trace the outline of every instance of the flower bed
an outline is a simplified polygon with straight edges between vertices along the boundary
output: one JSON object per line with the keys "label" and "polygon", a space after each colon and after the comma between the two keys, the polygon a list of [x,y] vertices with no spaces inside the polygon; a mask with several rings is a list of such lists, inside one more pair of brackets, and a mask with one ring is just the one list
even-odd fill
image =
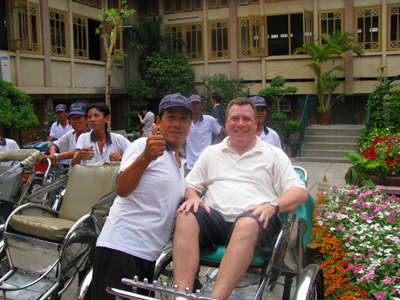
{"label": "flower bed", "polygon": [[393,299],[393,297],[400,297],[400,198],[381,193],[379,189],[371,189],[367,186],[360,188],[352,186],[341,187],[335,186],[329,191],[320,195],[317,200],[318,204],[314,213],[314,227],[311,242],[322,244],[320,252],[324,258],[324,262],[321,266],[324,272],[325,288],[325,299]]}
{"label": "flower bed", "polygon": [[389,168],[389,172],[388,176],[393,176],[400,175],[400,132],[395,134],[381,137],[377,136],[372,142],[370,147],[364,150],[362,153],[363,156],[374,161],[378,158],[382,159]]}

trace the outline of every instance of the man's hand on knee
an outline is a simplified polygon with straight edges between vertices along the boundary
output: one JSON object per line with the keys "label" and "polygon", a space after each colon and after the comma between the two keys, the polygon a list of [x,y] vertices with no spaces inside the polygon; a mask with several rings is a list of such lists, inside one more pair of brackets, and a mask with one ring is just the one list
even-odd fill
{"label": "man's hand on knee", "polygon": [[201,207],[209,214],[211,214],[211,211],[207,204],[200,198],[198,196],[188,199],[178,208],[177,213],[181,213],[185,212],[188,213],[193,206],[193,212],[196,213],[197,213],[199,207]]}
{"label": "man's hand on knee", "polygon": [[263,227],[265,229],[267,227],[269,219],[275,214],[276,210],[273,206],[268,203],[261,205],[247,208],[243,211],[247,212],[249,211],[253,211],[252,215],[255,216],[260,216],[259,221],[260,223],[264,222]]}

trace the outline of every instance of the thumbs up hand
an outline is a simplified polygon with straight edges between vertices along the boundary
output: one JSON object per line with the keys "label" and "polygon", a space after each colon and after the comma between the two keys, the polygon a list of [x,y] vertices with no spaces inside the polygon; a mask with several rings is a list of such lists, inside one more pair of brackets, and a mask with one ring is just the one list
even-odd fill
{"label": "thumbs up hand", "polygon": [[151,160],[155,160],[159,157],[163,155],[163,154],[166,149],[166,141],[165,141],[163,136],[161,135],[157,135],[158,130],[157,126],[154,122],[152,125],[152,135],[148,137],[146,143],[146,147],[143,154],[149,159]]}

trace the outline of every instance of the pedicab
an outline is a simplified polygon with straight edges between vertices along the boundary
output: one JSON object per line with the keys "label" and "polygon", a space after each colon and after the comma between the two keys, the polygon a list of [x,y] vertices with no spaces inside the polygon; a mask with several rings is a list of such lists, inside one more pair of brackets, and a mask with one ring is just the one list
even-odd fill
{"label": "pedicab", "polygon": [[[324,299],[323,273],[319,265],[305,260],[304,250],[311,237],[313,223],[312,216],[316,202],[310,195],[309,200],[295,211],[288,213],[280,214],[283,226],[272,245],[270,255],[266,256],[260,250],[256,249],[251,263],[246,273],[229,298],[235,300],[291,299],[301,300],[306,299]],[[136,294],[137,288],[146,289],[153,292],[157,299],[171,299],[178,296],[188,299],[205,300],[217,300],[210,297],[218,272],[218,268],[226,249],[225,247],[220,247],[212,254],[200,254],[200,268],[193,287],[194,293],[190,292],[190,288],[186,286],[185,291],[180,291],[174,283],[173,276],[173,268],[172,247],[169,243],[156,263],[154,281],[150,282],[146,279],[139,281],[137,277],[122,279],[122,283],[132,287],[132,292],[110,287],[106,288],[108,293],[115,295],[116,299],[130,299],[149,300],[155,298]],[[305,183],[307,182],[307,173],[302,167],[295,167],[296,172],[300,175]]]}
{"label": "pedicab", "polygon": [[[4,249],[10,269],[0,280],[0,292],[3,299],[57,299],[64,293],[79,273],[85,273],[92,264],[96,240],[105,220],[106,214],[110,204],[116,197],[115,188],[117,175],[119,168],[119,162],[103,162],[86,165],[75,165],[67,178],[65,193],[59,212],[45,205],[36,203],[29,203],[22,205],[13,211],[6,221],[3,234],[4,242]],[[29,197],[36,198],[49,193],[49,189],[57,189],[65,185],[65,179],[60,179],[45,185],[34,192]]]}

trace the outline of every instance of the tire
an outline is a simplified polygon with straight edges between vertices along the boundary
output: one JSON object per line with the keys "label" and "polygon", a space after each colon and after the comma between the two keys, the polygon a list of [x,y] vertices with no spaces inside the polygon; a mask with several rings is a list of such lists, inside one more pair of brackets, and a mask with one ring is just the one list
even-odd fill
{"label": "tire", "polygon": [[312,284],[312,288],[309,297],[308,296],[307,300],[323,300],[324,298],[324,288],[323,281],[321,273],[318,273],[314,280]]}
{"label": "tire", "polygon": [[[164,282],[165,283],[166,283],[168,288],[172,288],[174,284],[173,271],[173,266],[172,257],[168,257],[163,261],[161,263],[161,267],[157,269],[155,274],[154,275],[154,280],[156,280],[159,286],[162,286]],[[173,298],[173,296],[169,294],[165,294],[161,292],[156,292],[154,296],[158,299],[165,300],[169,300]]]}

